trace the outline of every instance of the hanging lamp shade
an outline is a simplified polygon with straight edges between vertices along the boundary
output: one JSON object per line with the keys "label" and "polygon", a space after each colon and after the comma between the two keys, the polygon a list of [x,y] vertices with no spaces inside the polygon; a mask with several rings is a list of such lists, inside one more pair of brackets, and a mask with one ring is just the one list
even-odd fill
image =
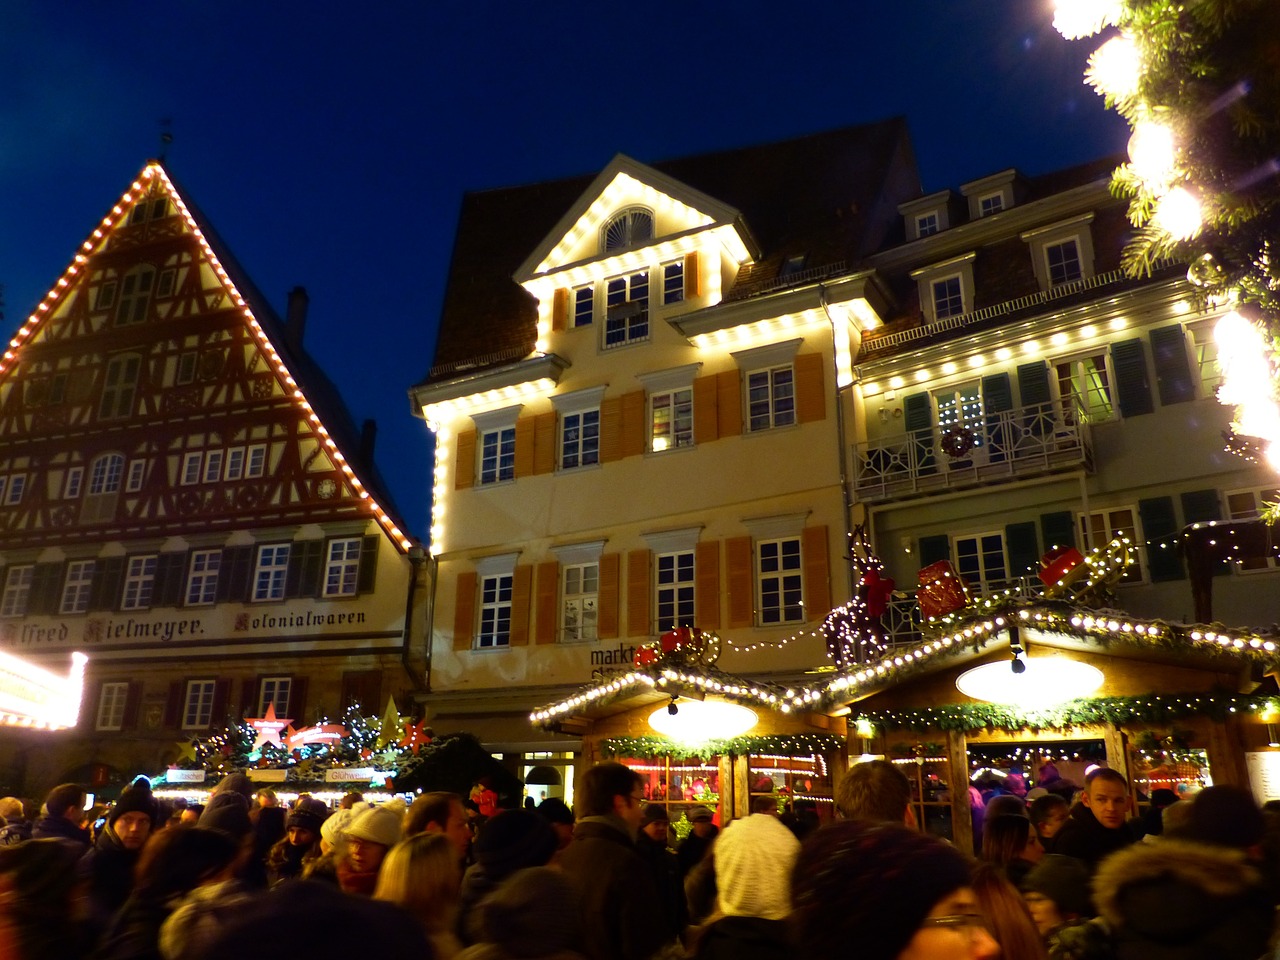
{"label": "hanging lamp shade", "polygon": [[544,785],[557,786],[562,783],[561,773],[555,768],[545,765],[536,765],[531,768],[524,779],[525,783],[531,785]]}

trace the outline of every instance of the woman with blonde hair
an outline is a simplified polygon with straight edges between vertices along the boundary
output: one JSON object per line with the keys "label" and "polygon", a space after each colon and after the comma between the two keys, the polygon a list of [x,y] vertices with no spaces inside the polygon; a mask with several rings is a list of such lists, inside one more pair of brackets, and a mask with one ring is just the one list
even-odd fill
{"label": "woman with blonde hair", "polygon": [[456,851],[446,835],[434,832],[410,837],[391,848],[383,861],[373,898],[396,904],[423,923],[437,960],[449,960],[462,949],[455,932],[461,877]]}

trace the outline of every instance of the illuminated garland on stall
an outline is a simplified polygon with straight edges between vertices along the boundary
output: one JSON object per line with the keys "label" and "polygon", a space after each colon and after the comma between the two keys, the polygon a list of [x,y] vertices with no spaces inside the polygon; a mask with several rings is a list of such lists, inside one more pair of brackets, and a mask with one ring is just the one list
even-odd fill
{"label": "illuminated garland on stall", "polygon": [[664,737],[654,736],[604,738],[599,743],[600,754],[607,758],[622,757],[626,758],[651,759],[662,757],[681,757],[705,759],[723,755],[750,756],[773,754],[787,757],[806,756],[840,751],[845,745],[845,738],[829,734],[798,733],[776,735],[742,736],[721,740],[712,740],[700,745],[678,744]]}

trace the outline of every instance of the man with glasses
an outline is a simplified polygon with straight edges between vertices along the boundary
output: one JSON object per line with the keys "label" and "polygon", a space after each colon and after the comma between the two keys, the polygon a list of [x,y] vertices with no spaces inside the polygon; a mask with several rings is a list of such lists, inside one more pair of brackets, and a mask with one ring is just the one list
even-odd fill
{"label": "man with glasses", "polygon": [[583,898],[583,919],[586,954],[594,960],[646,960],[665,943],[665,924],[656,920],[662,916],[662,906],[650,872],[633,843],[643,817],[643,779],[634,771],[619,762],[605,762],[584,772],[575,790],[575,811],[578,815],[572,842],[560,853],[559,866],[577,883]]}

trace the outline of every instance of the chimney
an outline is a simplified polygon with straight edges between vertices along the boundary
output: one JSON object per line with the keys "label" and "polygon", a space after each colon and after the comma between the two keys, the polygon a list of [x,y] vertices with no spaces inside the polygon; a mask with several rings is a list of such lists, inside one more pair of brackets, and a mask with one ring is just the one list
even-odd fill
{"label": "chimney", "polygon": [[296,286],[289,292],[286,315],[286,332],[292,345],[300,349],[303,343],[309,299],[304,287]]}
{"label": "chimney", "polygon": [[365,419],[362,424],[359,453],[360,461],[367,467],[372,467],[377,430],[376,419]]}

